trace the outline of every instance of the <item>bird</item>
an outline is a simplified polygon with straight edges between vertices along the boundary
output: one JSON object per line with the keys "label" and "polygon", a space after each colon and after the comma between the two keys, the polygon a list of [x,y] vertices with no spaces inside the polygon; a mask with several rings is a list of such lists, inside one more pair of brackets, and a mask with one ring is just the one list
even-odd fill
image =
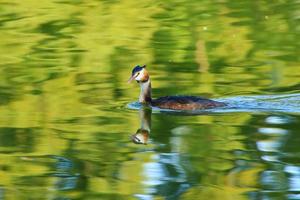
{"label": "bird", "polygon": [[213,108],[226,106],[225,103],[212,100],[196,96],[185,96],[181,95],[171,96],[165,96],[154,99],[152,99],[151,91],[152,92],[150,76],[148,71],[146,69],[146,65],[141,66],[137,64],[133,69],[130,77],[128,83],[132,82],[134,79],[140,85],[140,89],[139,101],[141,104],[162,109],[177,110],[200,110]]}
{"label": "bird", "polygon": [[151,129],[151,118],[152,110],[144,107],[142,107],[139,111],[140,124],[140,128],[137,129],[136,133],[131,135],[131,141],[136,144],[145,144],[145,146],[148,142],[149,137]]}

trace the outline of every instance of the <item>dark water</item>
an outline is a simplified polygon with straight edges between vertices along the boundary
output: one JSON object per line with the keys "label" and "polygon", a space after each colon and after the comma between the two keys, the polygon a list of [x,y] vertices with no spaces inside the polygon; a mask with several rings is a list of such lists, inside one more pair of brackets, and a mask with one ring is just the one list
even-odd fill
{"label": "dark water", "polygon": [[[251,0],[235,1],[154,1],[95,1],[70,0],[62,1],[27,1],[5,0],[0,3],[0,199],[152,199],[216,199],[257,200],[300,199],[300,33],[300,2],[296,0],[282,1],[255,1]],[[138,86],[126,84],[132,68],[138,64],[147,64],[154,89],[153,96],[176,94],[198,95],[217,99],[228,103],[229,107],[194,113],[180,113],[143,109],[136,103],[139,92]]]}

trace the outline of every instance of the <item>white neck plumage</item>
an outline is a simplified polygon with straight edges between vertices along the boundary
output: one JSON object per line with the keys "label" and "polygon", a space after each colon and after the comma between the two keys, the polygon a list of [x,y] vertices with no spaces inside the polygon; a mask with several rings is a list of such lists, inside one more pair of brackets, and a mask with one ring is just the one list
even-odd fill
{"label": "white neck plumage", "polygon": [[148,80],[144,82],[140,82],[139,85],[140,83],[141,92],[140,90],[139,102],[142,103],[151,103],[152,99],[151,98],[151,82],[149,77]]}
{"label": "white neck plumage", "polygon": [[150,134],[151,128],[151,115],[152,111],[151,109],[147,109],[146,107],[146,109],[142,107],[139,111],[140,123],[140,129],[147,130]]}

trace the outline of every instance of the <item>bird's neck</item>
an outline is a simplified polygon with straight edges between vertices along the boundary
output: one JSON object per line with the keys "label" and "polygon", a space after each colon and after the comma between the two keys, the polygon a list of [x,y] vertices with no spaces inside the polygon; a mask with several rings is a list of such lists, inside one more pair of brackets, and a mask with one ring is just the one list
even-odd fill
{"label": "bird's neck", "polygon": [[151,119],[152,109],[148,107],[142,107],[139,111],[140,123],[140,127],[141,125],[140,129],[145,130],[147,130],[150,134],[151,128]]}
{"label": "bird's neck", "polygon": [[147,104],[151,103],[152,100],[151,95],[151,82],[149,77],[148,80],[144,82],[140,82],[140,87],[141,89],[139,98],[139,102],[142,103]]}

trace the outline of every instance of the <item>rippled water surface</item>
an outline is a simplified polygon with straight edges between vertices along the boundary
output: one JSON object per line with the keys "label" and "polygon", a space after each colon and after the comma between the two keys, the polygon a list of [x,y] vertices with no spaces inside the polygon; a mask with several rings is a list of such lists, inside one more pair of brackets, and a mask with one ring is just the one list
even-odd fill
{"label": "rippled water surface", "polygon": [[[202,1],[188,0],[158,1],[154,0],[138,1],[100,1],[96,0],[34,1],[1,0],[0,6],[0,199],[139,199],[143,200],[174,199],[192,200],[199,199],[231,200],[282,199],[300,199],[300,4],[299,0],[279,1],[255,1],[251,0],[235,1]],[[197,95],[220,100],[227,103],[228,107],[189,113],[174,112],[145,108],[136,103],[139,93],[138,84],[126,84],[133,66],[146,63],[151,76],[154,97],[176,94]]]}

